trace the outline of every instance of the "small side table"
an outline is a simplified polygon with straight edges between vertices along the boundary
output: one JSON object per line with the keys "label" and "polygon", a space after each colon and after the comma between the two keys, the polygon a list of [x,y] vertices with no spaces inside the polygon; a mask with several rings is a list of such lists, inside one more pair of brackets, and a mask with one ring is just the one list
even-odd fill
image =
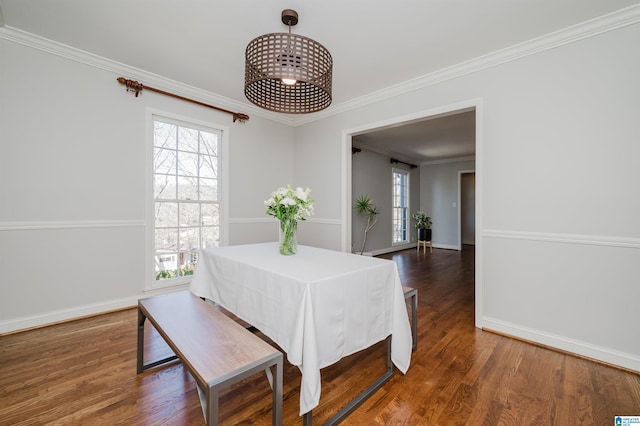
{"label": "small side table", "polygon": [[427,246],[428,244],[430,251],[431,254],[432,252],[432,241],[430,240],[428,241],[418,241],[417,250],[419,252],[421,247],[424,247],[424,251],[426,254]]}

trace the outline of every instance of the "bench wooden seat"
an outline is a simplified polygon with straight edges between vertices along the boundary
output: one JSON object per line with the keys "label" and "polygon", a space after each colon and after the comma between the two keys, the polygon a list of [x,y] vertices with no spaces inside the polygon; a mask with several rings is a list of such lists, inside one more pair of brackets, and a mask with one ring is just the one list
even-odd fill
{"label": "bench wooden seat", "polygon": [[[137,372],[141,373],[145,370],[177,358],[179,358],[197,382],[200,393],[204,393],[203,410],[207,423],[215,426],[218,422],[218,395],[220,390],[265,369],[272,386],[273,397],[272,406],[272,423],[282,425],[282,385],[283,357],[282,353],[204,301],[187,291],[182,291],[139,300],[138,313]],[[147,317],[176,355],[154,362],[144,363],[144,323]]]}
{"label": "bench wooden seat", "polygon": [[412,316],[411,326],[412,334],[412,350],[415,351],[417,347],[417,289],[405,286],[402,286],[405,299],[409,299],[410,297]]}

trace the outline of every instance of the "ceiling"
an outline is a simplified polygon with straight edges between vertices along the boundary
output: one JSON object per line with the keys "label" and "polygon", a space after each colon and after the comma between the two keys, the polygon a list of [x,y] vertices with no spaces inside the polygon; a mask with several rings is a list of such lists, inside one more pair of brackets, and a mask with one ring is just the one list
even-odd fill
{"label": "ceiling", "polygon": [[381,154],[418,166],[423,163],[434,162],[473,157],[475,156],[475,109],[443,114],[413,122],[356,135],[352,137],[352,145],[357,148],[362,148]]}
{"label": "ceiling", "polygon": [[[300,20],[292,32],[315,39],[329,49],[334,59],[332,108],[450,66],[637,4],[637,0],[349,0],[65,0],[0,0],[6,30],[20,30],[250,105],[243,93],[244,51],[249,41],[260,34],[288,31],[279,18],[284,8],[296,9]],[[421,129],[397,127],[362,139],[363,144],[391,137],[398,149],[407,140],[406,145],[416,147],[403,153],[427,161],[443,158],[443,140],[460,141],[466,146],[457,148],[462,153],[468,152],[469,124],[463,118],[447,116],[420,123]],[[450,130],[456,122],[468,131]],[[421,145],[432,143],[428,149]]]}

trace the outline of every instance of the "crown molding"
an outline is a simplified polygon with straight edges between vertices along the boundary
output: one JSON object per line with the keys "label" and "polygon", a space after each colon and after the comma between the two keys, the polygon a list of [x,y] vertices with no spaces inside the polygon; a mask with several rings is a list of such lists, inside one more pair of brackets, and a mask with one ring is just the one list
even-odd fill
{"label": "crown molding", "polygon": [[575,42],[640,22],[640,3],[602,16],[500,50],[397,84],[385,88],[329,108],[311,116],[297,118],[293,125],[298,126],[355,109],[400,95],[434,85],[472,73]]}
{"label": "crown molding", "polygon": [[0,27],[0,38],[18,44],[35,49],[102,70],[125,76],[129,79],[138,80],[144,84],[175,93],[186,97],[190,97],[203,102],[215,104],[227,109],[239,111],[291,126],[295,123],[292,117],[264,110],[250,104],[241,102],[192,86],[134,67],[115,61],[38,36],[9,26]]}
{"label": "crown molding", "polygon": [[457,157],[445,159],[429,161],[425,161],[419,164],[422,166],[426,166],[443,164],[454,163],[469,161],[475,161],[477,156],[473,155],[471,156],[467,156]]}
{"label": "crown molding", "polygon": [[226,108],[241,111],[286,125],[296,127],[371,104],[437,84],[488,68],[496,66],[535,54],[640,22],[640,3],[628,7],[498,51],[402,82],[309,115],[297,116],[275,113],[173,80],[153,73],[111,60],[8,26],[0,27],[0,38],[117,74],[125,74],[129,78],[151,83],[159,88],[211,103],[216,103]]}

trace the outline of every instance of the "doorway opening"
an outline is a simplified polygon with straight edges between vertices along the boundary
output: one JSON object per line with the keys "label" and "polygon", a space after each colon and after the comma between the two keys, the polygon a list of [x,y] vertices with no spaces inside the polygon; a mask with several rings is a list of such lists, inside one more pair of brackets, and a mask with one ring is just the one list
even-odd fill
{"label": "doorway opening", "polygon": [[[343,251],[349,251],[352,243],[352,181],[352,154],[358,143],[354,144],[354,139],[358,140],[358,136],[389,129],[400,128],[423,121],[470,111],[474,112],[475,148],[475,168],[473,172],[475,184],[474,199],[475,206],[473,216],[474,233],[473,240],[475,256],[475,327],[482,327],[483,310],[481,258],[482,260],[482,240],[476,237],[481,234],[482,226],[482,179],[483,175],[482,164],[482,99],[475,99],[468,101],[364,125],[356,128],[346,129],[342,132],[342,227],[342,245]],[[456,229],[458,237],[449,245],[453,246],[458,242],[458,247],[462,248],[461,213],[460,208],[462,200],[457,198],[458,214],[454,213],[450,216],[457,216],[452,225]],[[469,204],[468,200],[465,205]]]}

